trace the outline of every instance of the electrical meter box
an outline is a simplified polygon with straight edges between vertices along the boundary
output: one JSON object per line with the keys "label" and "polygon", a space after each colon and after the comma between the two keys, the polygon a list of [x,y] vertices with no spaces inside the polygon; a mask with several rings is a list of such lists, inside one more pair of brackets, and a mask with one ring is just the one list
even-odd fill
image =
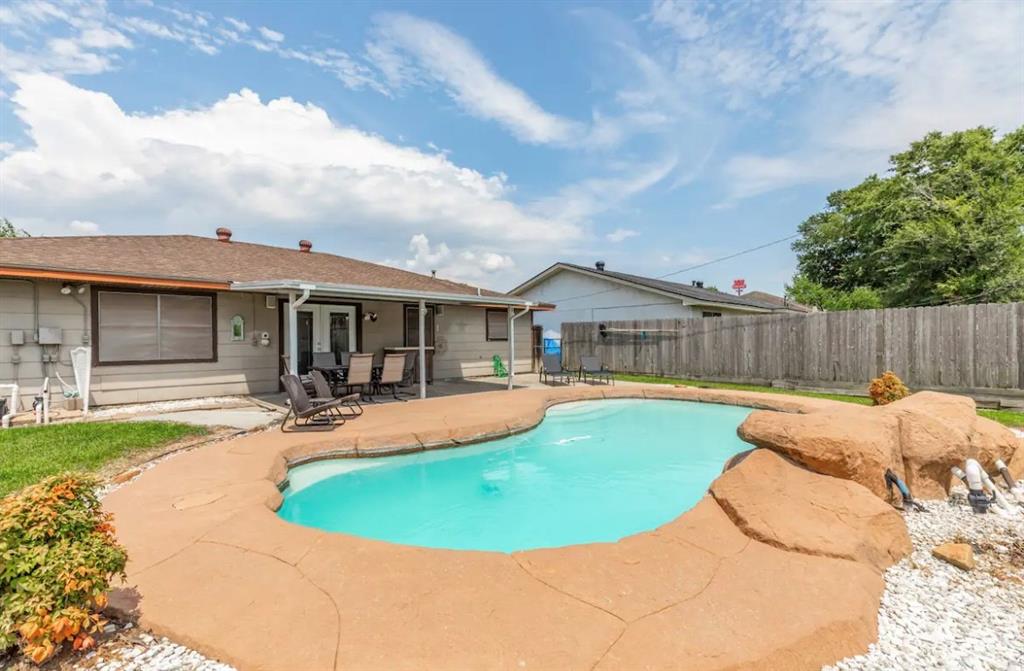
{"label": "electrical meter box", "polygon": [[24,331],[20,330],[12,330],[10,333],[10,344],[13,346],[20,345],[24,345]]}
{"label": "electrical meter box", "polygon": [[38,345],[58,345],[62,344],[62,329],[55,327],[40,327],[38,333]]}

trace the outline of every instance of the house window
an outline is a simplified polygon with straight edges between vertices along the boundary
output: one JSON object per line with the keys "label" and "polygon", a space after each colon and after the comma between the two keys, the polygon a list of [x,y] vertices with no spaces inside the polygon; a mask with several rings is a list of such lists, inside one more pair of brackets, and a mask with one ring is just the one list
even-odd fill
{"label": "house window", "polygon": [[486,341],[508,341],[508,321],[507,310],[491,309],[486,309]]}
{"label": "house window", "polygon": [[722,317],[722,312],[702,311],[702,317],[707,318],[718,317]]}
{"label": "house window", "polygon": [[96,291],[94,307],[96,339],[94,353],[96,364],[155,363],[209,361],[216,360],[215,337],[215,312],[214,297],[209,294],[172,294],[117,291]]}
{"label": "house window", "polygon": [[[419,346],[419,330],[418,305],[406,305],[404,311],[404,345],[408,347]],[[425,330],[425,347],[432,347],[434,344],[434,311],[433,306],[428,306],[427,312],[424,318]]]}

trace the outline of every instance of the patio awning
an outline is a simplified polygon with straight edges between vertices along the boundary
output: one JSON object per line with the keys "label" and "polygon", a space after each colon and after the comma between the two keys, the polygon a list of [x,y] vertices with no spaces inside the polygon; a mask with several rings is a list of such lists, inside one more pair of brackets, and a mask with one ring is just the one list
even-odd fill
{"label": "patio awning", "polygon": [[[475,294],[430,292],[361,285],[325,283],[296,280],[267,280],[263,281],[232,282],[229,288],[233,291],[285,294],[289,296],[289,333],[297,334],[297,309],[314,295],[348,298],[417,302],[419,307],[418,352],[420,398],[426,398],[425,316],[427,303],[506,308],[507,313],[508,335],[508,386],[510,390],[514,387],[515,363],[515,344],[514,321],[534,309],[551,310],[554,305],[540,304],[520,298],[484,292],[479,288]],[[298,351],[297,338],[292,337],[289,343],[289,361],[298,362]]]}
{"label": "patio awning", "polygon": [[484,293],[480,290],[475,294],[429,292],[362,285],[324,283],[292,279],[242,282],[232,282],[229,288],[233,291],[288,294],[293,293],[306,293],[327,296],[381,300],[408,301],[424,301],[436,304],[456,304],[483,307],[515,307],[536,310],[550,310],[555,306],[530,301],[517,297]]}

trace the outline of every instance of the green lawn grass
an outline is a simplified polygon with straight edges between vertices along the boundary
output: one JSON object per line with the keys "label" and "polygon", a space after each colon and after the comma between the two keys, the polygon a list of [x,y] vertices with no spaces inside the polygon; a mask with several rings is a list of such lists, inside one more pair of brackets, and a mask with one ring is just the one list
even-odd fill
{"label": "green lawn grass", "polygon": [[95,471],[110,462],[121,457],[171,443],[186,437],[207,434],[206,428],[186,424],[163,422],[127,422],[123,423],[87,423],[61,424],[0,430],[0,497],[49,476],[68,471]]}
{"label": "green lawn grass", "polygon": [[[871,405],[872,401],[869,397],[809,391],[791,390],[779,388],[739,383],[725,383],[662,377],[650,375],[616,374],[616,379],[634,382],[665,384],[679,384],[716,389],[727,389],[793,395],[828,399],[865,405]],[[1005,410],[978,409],[978,414],[1011,427],[1024,427],[1024,412]]]}

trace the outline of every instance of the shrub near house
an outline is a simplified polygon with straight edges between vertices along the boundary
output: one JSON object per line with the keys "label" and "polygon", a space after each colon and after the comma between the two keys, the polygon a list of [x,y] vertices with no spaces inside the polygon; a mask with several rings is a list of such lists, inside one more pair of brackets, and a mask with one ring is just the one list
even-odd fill
{"label": "shrub near house", "polygon": [[111,581],[116,576],[124,576],[126,553],[116,541],[110,515],[102,511],[96,492],[97,481],[87,476],[70,474],[49,478],[1,501],[0,508],[0,652],[17,645],[27,657],[38,663],[48,660],[67,642],[76,650],[89,649],[94,643],[93,636],[104,624],[99,613],[106,604]]}

